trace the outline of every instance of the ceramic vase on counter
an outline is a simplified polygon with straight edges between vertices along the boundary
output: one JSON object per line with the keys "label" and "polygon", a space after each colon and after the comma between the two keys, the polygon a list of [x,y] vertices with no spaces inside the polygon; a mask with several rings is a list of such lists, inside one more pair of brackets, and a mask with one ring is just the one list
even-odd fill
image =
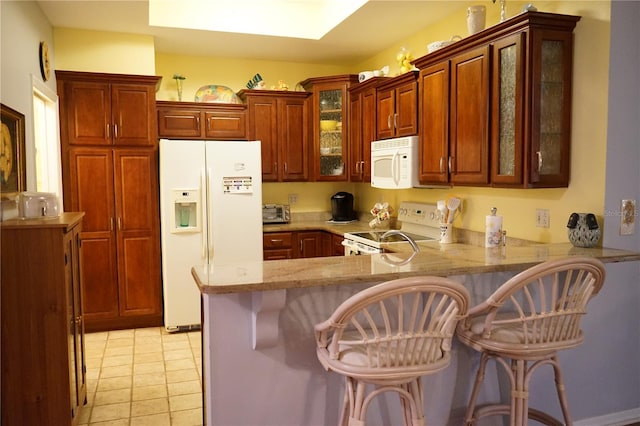
{"label": "ceramic vase on counter", "polygon": [[477,5],[471,6],[467,9],[467,24],[469,35],[472,35],[484,29],[486,21],[486,7],[483,5]]}
{"label": "ceramic vase on counter", "polygon": [[591,213],[572,213],[567,224],[569,241],[576,247],[589,248],[595,246],[598,242],[600,238],[600,230],[595,215]]}

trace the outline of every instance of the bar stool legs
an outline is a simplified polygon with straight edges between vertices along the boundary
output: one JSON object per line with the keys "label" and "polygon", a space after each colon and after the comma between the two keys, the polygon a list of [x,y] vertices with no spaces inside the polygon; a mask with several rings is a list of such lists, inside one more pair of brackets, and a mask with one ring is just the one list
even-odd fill
{"label": "bar stool legs", "polygon": [[[550,355],[537,360],[511,359],[510,363],[499,355],[487,352],[482,352],[478,371],[465,416],[465,425],[470,426],[476,424],[477,420],[483,417],[495,415],[510,415],[510,426],[527,426],[529,418],[546,425],[555,426],[572,425],[565,390],[562,374],[556,354]],[[552,365],[554,372],[554,376],[557,394],[565,423],[560,422],[552,416],[537,409],[530,409],[528,405],[529,385],[531,377],[537,368],[544,365]],[[507,373],[510,384],[510,405],[502,404],[493,404],[476,409],[477,399],[481,385],[485,378],[486,364],[491,359],[495,359],[496,363],[502,366]]]}

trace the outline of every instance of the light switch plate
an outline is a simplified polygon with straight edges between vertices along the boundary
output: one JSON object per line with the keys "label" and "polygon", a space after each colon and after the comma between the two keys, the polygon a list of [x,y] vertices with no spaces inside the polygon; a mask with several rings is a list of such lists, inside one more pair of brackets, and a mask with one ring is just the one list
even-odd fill
{"label": "light switch plate", "polygon": [[637,214],[636,207],[636,200],[626,199],[628,200],[622,200],[621,205],[621,214],[620,235],[633,235],[635,231],[635,223]]}

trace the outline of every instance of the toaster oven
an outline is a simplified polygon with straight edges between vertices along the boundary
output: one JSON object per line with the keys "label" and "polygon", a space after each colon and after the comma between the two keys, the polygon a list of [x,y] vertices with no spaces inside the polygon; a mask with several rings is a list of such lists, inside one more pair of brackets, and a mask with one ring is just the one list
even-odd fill
{"label": "toaster oven", "polygon": [[263,224],[284,223],[290,223],[290,206],[281,204],[264,204],[262,211],[262,216]]}

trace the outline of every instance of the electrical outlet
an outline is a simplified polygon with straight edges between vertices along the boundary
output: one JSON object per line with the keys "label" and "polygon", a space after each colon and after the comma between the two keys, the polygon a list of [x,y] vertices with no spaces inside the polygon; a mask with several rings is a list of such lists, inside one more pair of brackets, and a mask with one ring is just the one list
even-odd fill
{"label": "electrical outlet", "polygon": [[549,210],[547,209],[536,209],[536,227],[549,228],[550,222],[549,214]]}
{"label": "electrical outlet", "polygon": [[622,200],[621,205],[621,214],[620,235],[633,235],[635,230],[635,220],[637,215],[636,206],[636,200],[626,199],[628,200]]}
{"label": "electrical outlet", "polygon": [[289,194],[288,197],[288,201],[290,205],[293,205],[297,203],[298,201],[298,194]]}

